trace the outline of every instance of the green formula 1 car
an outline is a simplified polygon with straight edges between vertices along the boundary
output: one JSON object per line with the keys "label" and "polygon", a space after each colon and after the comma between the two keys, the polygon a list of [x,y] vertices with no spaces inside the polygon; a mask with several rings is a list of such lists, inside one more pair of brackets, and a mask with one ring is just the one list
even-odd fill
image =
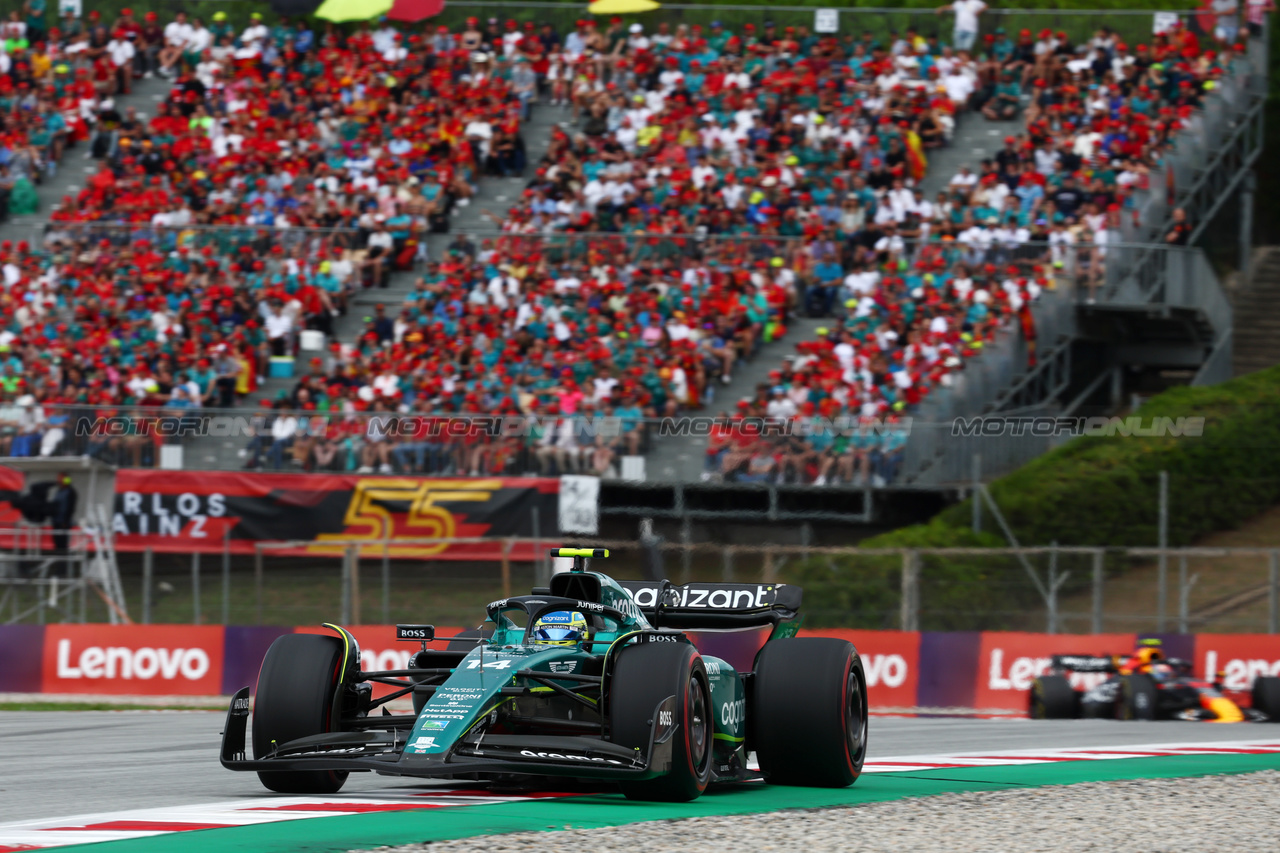
{"label": "green formula 1 car", "polygon": [[[560,777],[616,781],[630,799],[685,801],[698,797],[710,783],[765,778],[769,783],[837,787],[853,784],[860,774],[867,746],[866,680],[854,645],[835,639],[795,637],[801,590],[790,585],[621,582],[585,568],[588,559],[608,556],[605,550],[560,548],[551,555],[574,558],[574,570],[554,575],[549,588],[489,603],[484,627],[449,639],[446,650],[427,650],[435,631],[430,625],[397,625],[397,638],[423,643],[404,671],[361,672],[358,644],[347,630],[331,625],[337,636],[295,634],[279,637],[268,650],[260,671],[252,715],[252,759],[245,756],[251,692],[246,686],[233,697],[223,735],[221,762],[228,769],[256,771],[267,788],[286,793],[333,793],[353,770],[412,777],[521,781]],[[385,703],[410,694],[415,714],[389,714]],[[704,646],[736,647],[723,658],[701,653],[695,638]],[[394,686],[391,694],[373,699],[373,682]],[[747,768],[753,751],[760,770]]]}

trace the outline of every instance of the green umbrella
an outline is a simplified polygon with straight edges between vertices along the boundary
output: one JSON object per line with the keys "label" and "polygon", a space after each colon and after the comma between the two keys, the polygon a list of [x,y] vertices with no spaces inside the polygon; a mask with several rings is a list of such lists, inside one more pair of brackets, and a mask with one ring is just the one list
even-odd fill
{"label": "green umbrella", "polygon": [[365,21],[387,13],[393,7],[393,0],[327,0],[314,12],[317,17],[337,23],[351,21]]}

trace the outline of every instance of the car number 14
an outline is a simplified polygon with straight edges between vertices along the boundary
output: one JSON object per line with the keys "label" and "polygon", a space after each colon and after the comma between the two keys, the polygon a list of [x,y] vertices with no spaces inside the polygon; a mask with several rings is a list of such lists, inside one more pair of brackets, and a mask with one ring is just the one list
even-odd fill
{"label": "car number 14", "polygon": [[[513,661],[509,659],[489,663],[486,667],[491,669],[500,670],[508,668],[512,665]],[[467,669],[471,670],[479,668],[482,662],[478,659],[469,661]]]}

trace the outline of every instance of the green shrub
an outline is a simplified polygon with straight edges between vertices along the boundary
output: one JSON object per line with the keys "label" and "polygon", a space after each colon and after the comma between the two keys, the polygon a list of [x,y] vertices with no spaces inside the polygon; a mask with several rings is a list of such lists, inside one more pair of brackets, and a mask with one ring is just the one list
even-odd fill
{"label": "green shrub", "polygon": [[[1159,472],[1169,474],[1169,538],[1171,545],[1186,545],[1207,534],[1232,528],[1280,502],[1280,370],[1280,366],[1210,387],[1178,387],[1152,398],[1136,413],[1146,425],[1156,417],[1206,419],[1200,437],[1080,437],[988,486],[993,498],[1021,545],[1150,546],[1157,545]],[[920,628],[928,630],[968,630],[1018,627],[1026,610],[1040,608],[1041,599],[1023,570],[1010,558],[935,558],[922,565]],[[785,580],[805,586],[807,600],[821,603],[806,607],[810,624],[835,627],[891,628],[899,626],[901,559],[894,557],[853,557],[833,559],[817,557],[784,569]],[[967,500],[944,511],[927,523],[906,527],[863,540],[863,548],[925,548],[1006,545],[989,513],[984,514],[983,533],[972,533],[971,506]],[[1076,570],[1065,592],[1087,583],[1087,573]]]}

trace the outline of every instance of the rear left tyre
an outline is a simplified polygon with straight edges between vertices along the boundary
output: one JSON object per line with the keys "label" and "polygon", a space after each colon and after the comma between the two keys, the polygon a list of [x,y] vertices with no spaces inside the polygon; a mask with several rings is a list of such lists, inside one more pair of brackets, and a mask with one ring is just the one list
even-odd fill
{"label": "rear left tyre", "polygon": [[1269,722],[1280,722],[1280,677],[1263,676],[1255,679],[1252,691],[1252,708],[1266,714]]}
{"label": "rear left tyre", "polygon": [[1080,716],[1080,696],[1072,687],[1067,677],[1059,675],[1042,675],[1033,681],[1029,694],[1029,716],[1033,719],[1066,719]]}
{"label": "rear left tyre", "polygon": [[683,802],[695,799],[704,792],[711,776],[714,726],[710,686],[703,661],[695,647],[688,644],[645,643],[626,647],[618,653],[609,686],[608,708],[611,736],[615,743],[645,752],[649,747],[655,712],[659,704],[671,695],[676,697],[676,724],[670,773],[650,780],[622,783],[621,788],[627,799],[655,801]]}
{"label": "rear left tyre", "polygon": [[752,705],[747,718],[760,767],[770,783],[814,787],[847,787],[858,779],[865,759],[868,733],[866,681],[860,658],[851,642],[827,638],[794,638],[769,641],[756,657]]}
{"label": "rear left tyre", "polygon": [[[268,650],[259,673],[253,715],[252,734],[254,759],[270,756],[274,747],[299,738],[335,731],[340,672],[345,650],[342,640],[328,635],[294,634],[277,637]],[[345,771],[281,771],[259,772],[258,777],[268,789],[282,793],[305,794],[329,794],[339,791],[349,774]]]}

